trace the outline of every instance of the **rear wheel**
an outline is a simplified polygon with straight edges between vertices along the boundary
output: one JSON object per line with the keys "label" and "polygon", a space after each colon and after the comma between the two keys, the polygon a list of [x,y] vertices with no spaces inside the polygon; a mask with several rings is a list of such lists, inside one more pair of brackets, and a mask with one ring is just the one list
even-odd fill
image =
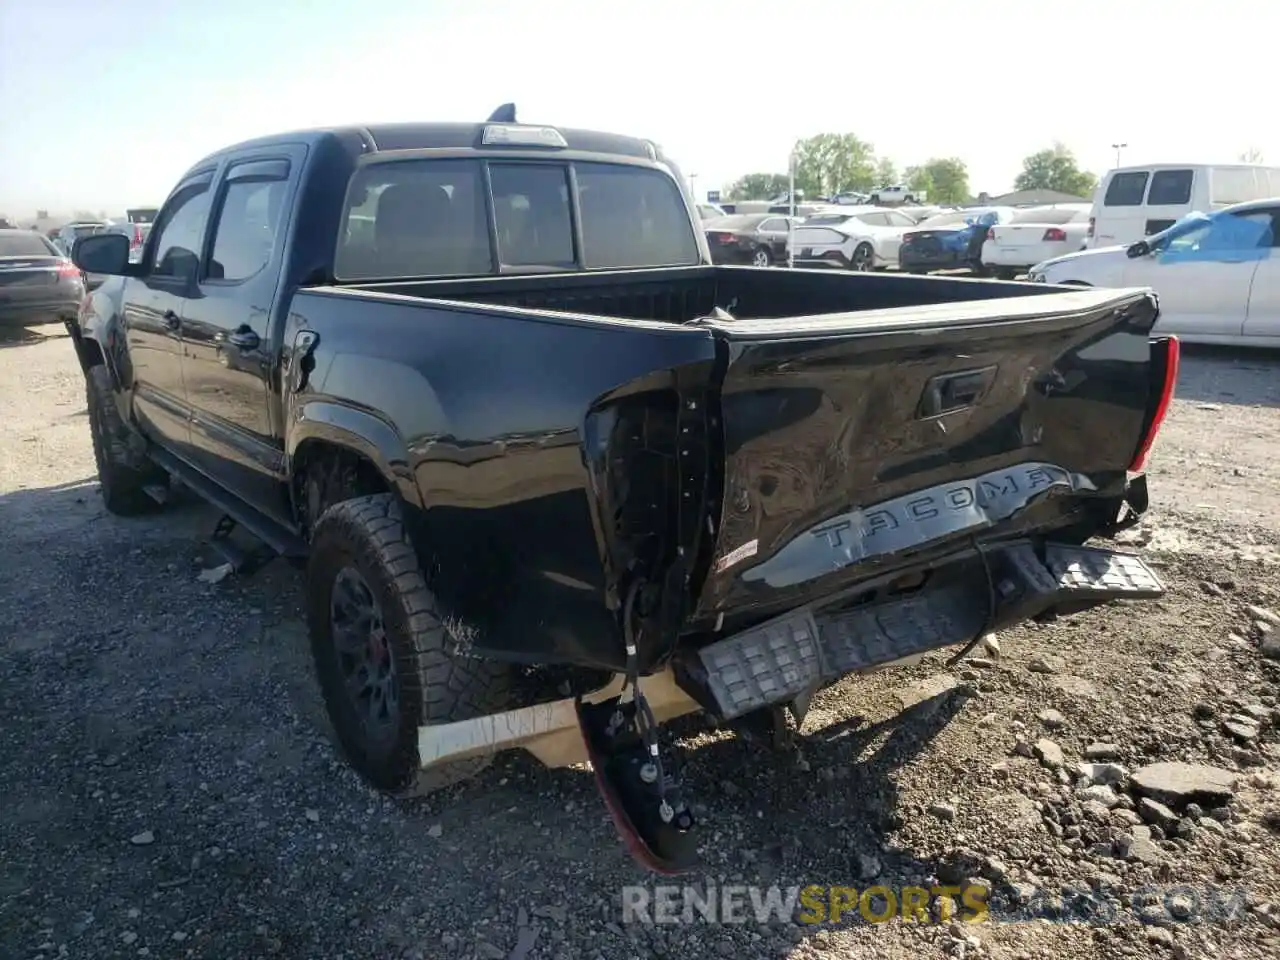
{"label": "rear wheel", "polygon": [[872,246],[867,243],[860,243],[855,249],[851,258],[850,267],[852,270],[862,272],[872,270],[874,263],[874,252]]}
{"label": "rear wheel", "polygon": [[764,247],[759,247],[753,252],[752,263],[754,267],[767,267],[772,266],[773,258],[769,250]]}
{"label": "rear wheel", "polygon": [[423,795],[477,774],[492,762],[489,755],[423,769],[419,767],[418,727],[467,720],[502,710],[509,701],[511,670],[507,664],[455,655],[450,637],[439,617],[395,494],[385,493],[345,501],[328,508],[315,525],[307,573],[306,603],[312,651],[329,718],[342,749],[356,770],[377,788],[400,797]]}
{"label": "rear wheel", "polygon": [[143,439],[126,424],[116,404],[110,371],[103,365],[99,364],[86,370],[86,396],[91,436],[104,504],[109,512],[123,516],[136,515],[158,507],[158,502],[146,493],[146,486],[163,486],[167,484],[167,474],[146,457]]}
{"label": "rear wheel", "polygon": [[1016,269],[1004,267],[996,267],[995,274],[998,279],[1008,281],[1015,280],[1018,274]]}

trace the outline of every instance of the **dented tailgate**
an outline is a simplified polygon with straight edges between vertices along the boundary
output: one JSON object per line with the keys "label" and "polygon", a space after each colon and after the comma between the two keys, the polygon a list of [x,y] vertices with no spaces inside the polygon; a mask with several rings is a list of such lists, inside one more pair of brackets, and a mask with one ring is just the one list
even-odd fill
{"label": "dented tailgate", "polygon": [[1046,296],[808,318],[708,322],[727,354],[721,400],[724,452],[723,498],[711,561],[699,597],[697,616],[781,609],[832,595],[842,588],[931,550],[1041,528],[1061,528],[1092,501],[1122,494],[1128,468],[1143,437],[1153,388],[1149,332],[1157,316],[1155,300],[1147,291],[1088,291]]}

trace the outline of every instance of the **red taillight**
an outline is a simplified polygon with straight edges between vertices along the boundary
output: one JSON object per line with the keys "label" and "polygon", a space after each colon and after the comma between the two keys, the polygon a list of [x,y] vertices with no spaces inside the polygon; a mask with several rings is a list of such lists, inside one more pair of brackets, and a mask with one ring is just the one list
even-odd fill
{"label": "red taillight", "polygon": [[74,263],[68,260],[62,260],[58,262],[57,270],[59,277],[66,278],[81,278],[81,271]]}
{"label": "red taillight", "polygon": [[1163,376],[1159,389],[1157,404],[1152,414],[1141,443],[1129,468],[1129,473],[1141,473],[1145,468],[1155,441],[1170,407],[1174,394],[1178,377],[1180,358],[1180,345],[1176,336],[1152,340],[1154,376]]}
{"label": "red taillight", "polygon": [[132,247],[141,247],[144,241],[141,226],[134,223]]}
{"label": "red taillight", "polygon": [[1045,242],[1063,242],[1067,240],[1067,236],[1064,230],[1056,227],[1051,227],[1046,230],[1042,239]]}
{"label": "red taillight", "polygon": [[1090,217],[1088,221],[1087,237],[1091,238],[1094,236],[1095,228],[1095,222],[1096,222],[1094,217]]}
{"label": "red taillight", "polygon": [[709,238],[713,243],[724,244],[730,244],[735,242],[736,236],[731,233],[710,233]]}

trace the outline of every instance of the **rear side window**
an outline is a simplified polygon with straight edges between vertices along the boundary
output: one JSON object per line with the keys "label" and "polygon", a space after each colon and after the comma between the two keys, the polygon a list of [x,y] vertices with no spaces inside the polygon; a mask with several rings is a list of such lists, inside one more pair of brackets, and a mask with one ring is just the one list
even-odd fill
{"label": "rear side window", "polygon": [[287,180],[242,180],[229,183],[224,192],[207,273],[207,279],[235,282],[246,280],[255,275],[270,263],[278,244]]}
{"label": "rear side window", "polygon": [[1149,175],[1147,171],[1131,171],[1115,174],[1108,185],[1104,199],[1104,206],[1141,206],[1145,197],[1147,183]]}
{"label": "rear side window", "polygon": [[1184,205],[1190,203],[1194,174],[1191,169],[1184,170],[1164,170],[1155,172],[1152,176],[1150,188],[1147,200],[1148,205],[1158,206],[1165,205]]}

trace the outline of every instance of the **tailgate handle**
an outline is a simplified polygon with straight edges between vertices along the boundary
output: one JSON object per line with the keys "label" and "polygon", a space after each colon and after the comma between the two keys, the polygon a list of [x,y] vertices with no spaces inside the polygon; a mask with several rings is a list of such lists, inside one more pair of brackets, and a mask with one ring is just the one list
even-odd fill
{"label": "tailgate handle", "polygon": [[975,404],[987,390],[995,376],[996,365],[983,368],[944,374],[931,378],[926,385],[919,406],[918,419],[932,418],[967,408]]}

